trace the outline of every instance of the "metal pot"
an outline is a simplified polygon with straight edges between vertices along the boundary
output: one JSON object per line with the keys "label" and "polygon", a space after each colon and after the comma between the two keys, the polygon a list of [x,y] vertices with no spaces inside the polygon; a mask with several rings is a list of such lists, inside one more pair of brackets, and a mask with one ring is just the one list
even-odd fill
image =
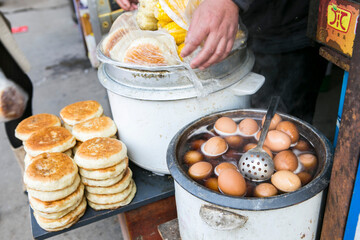
{"label": "metal pot", "polygon": [[265,114],[265,110],[244,109],[221,112],[205,116],[187,125],[176,134],[169,145],[167,153],[167,164],[175,183],[175,193],[180,232],[182,240],[195,239],[267,239],[265,240],[315,239],[319,220],[323,191],[329,183],[332,163],[332,151],[330,141],[313,127],[300,119],[284,114],[280,114],[283,119],[291,121],[296,125],[301,135],[305,137],[314,147],[319,161],[318,169],[313,180],[309,183],[295,192],[283,194],[267,198],[232,197],[212,191],[192,180],[181,166],[181,160],[179,154],[179,150],[191,134],[202,126],[214,124],[217,119],[223,116],[240,119],[246,117],[261,119]]}
{"label": "metal pot", "polygon": [[98,68],[98,79],[107,90],[113,118],[118,128],[120,138],[128,147],[129,158],[136,164],[143,168],[158,174],[169,174],[166,162],[166,151],[171,139],[181,127],[199,117],[216,111],[246,107],[250,107],[250,95],[256,92],[264,83],[264,77],[250,72],[254,63],[254,55],[245,48],[232,52],[228,58],[206,70],[195,72],[200,79],[203,86],[203,91],[209,93],[204,97],[198,98],[198,93],[187,70],[182,67],[171,66],[160,71],[155,68],[151,70],[128,69],[105,63]]}

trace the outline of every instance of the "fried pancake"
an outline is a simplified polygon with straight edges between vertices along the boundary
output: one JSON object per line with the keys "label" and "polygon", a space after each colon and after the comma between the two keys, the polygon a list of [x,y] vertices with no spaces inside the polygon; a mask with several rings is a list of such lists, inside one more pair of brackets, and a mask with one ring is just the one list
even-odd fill
{"label": "fried pancake", "polygon": [[89,206],[95,210],[115,209],[129,204],[133,199],[136,193],[136,186],[137,185],[133,184],[131,191],[127,198],[122,201],[116,203],[110,204],[97,204],[92,202],[88,200],[88,202]]}
{"label": "fried pancake", "polygon": [[89,186],[102,187],[106,187],[111,186],[118,182],[122,179],[125,174],[126,171],[125,170],[122,172],[117,176],[112,178],[101,180],[95,180],[86,178],[82,176],[81,179],[84,185]]}
{"label": "fried pancake", "polygon": [[57,219],[61,218],[66,215],[70,212],[74,210],[77,206],[78,207],[81,202],[82,202],[83,198],[80,198],[75,204],[66,209],[59,212],[48,213],[35,210],[36,209],[33,209],[38,215],[48,219]]}
{"label": "fried pancake", "polygon": [[42,201],[33,197],[29,194],[29,201],[31,206],[34,210],[39,211],[46,213],[49,213],[60,212],[65,210],[76,204],[84,195],[84,185],[80,184],[76,191],[71,194],[65,198],[59,200],[53,201]]}
{"label": "fried pancake", "polygon": [[[25,168],[25,170],[30,163],[31,163],[34,158],[36,158],[36,155],[35,157],[31,156],[30,155],[26,153],[25,156],[24,160]],[[70,150],[66,150],[65,152],[62,152],[70,157],[72,157],[73,153],[72,155],[72,149],[68,149]]]}
{"label": "fried pancake", "polygon": [[129,30],[124,28],[119,28],[111,32],[106,36],[102,42],[102,49],[104,54],[108,57],[110,57],[110,52],[113,48],[122,38],[125,35],[129,32]]}
{"label": "fried pancake", "polygon": [[116,126],[114,122],[111,118],[104,116],[103,117],[99,117],[93,118],[83,122],[77,124],[73,126],[72,133],[77,140],[80,141],[85,142],[85,141],[95,137],[110,137],[115,135],[117,131],[117,130]]}
{"label": "fried pancake", "polygon": [[118,164],[117,165],[102,169],[91,170],[80,168],[79,167],[79,172],[81,176],[89,179],[98,180],[103,180],[115,177],[117,176],[125,170],[128,166],[128,158],[126,158]]}
{"label": "fried pancake", "polygon": [[76,188],[78,188],[81,181],[80,177],[81,176],[77,175],[73,183],[69,186],[63,189],[62,189],[55,191],[42,191],[34,190],[30,188],[27,188],[28,193],[33,197],[42,201],[54,201],[62,199],[68,196],[78,189]]}
{"label": "fried pancake", "polygon": [[34,212],[34,216],[37,222],[40,226],[42,228],[49,231],[50,230],[57,230],[71,223],[75,223],[74,221],[80,218],[84,213],[86,209],[86,205],[87,205],[85,198],[83,198],[83,199],[79,206],[77,207],[72,211],[67,214],[61,218],[57,219],[48,219],[41,216]]}
{"label": "fried pancake", "polygon": [[23,141],[26,141],[33,133],[38,131],[43,128],[47,127],[56,126],[61,126],[61,122],[59,118],[55,115],[46,113],[41,113],[43,114],[39,114],[31,116],[21,121],[17,126],[15,130],[15,136],[19,139]]}
{"label": "fried pancake", "polygon": [[75,137],[66,129],[62,127],[50,127],[44,128],[38,131],[31,135],[29,139],[24,142],[24,148],[27,153],[32,156],[36,156],[42,153],[47,152],[63,152],[73,147],[76,143]]}
{"label": "fried pancake", "polygon": [[120,163],[123,159],[127,157],[127,150],[126,145],[119,140],[111,138],[97,137],[86,141],[79,147],[75,155],[74,159],[78,165],[82,168],[89,169],[101,169],[113,166]]}
{"label": "fried pancake", "polygon": [[69,186],[74,182],[75,178],[78,174],[78,168],[74,161],[64,153],[43,153],[35,158],[29,165],[26,169],[24,175],[24,182],[28,188],[41,191],[54,191],[65,188]]}
{"label": "fried pancake", "polygon": [[132,172],[129,167],[127,170],[124,175],[122,179],[118,182],[108,187],[99,187],[85,186],[86,191],[90,193],[97,194],[112,194],[121,192],[126,189],[129,185],[132,179]]}
{"label": "fried pancake", "polygon": [[73,126],[79,123],[95,117],[100,117],[103,113],[103,109],[101,105],[97,101],[91,100],[87,100],[89,101],[82,101],[71,104],[65,107],[60,111],[60,115],[63,121],[67,124]]}
{"label": "fried pancake", "polygon": [[85,195],[87,199],[93,203],[100,204],[111,204],[123,201],[128,197],[131,192],[134,182],[133,180],[132,180],[126,189],[125,188],[122,192],[111,194],[94,194],[87,192],[85,192]]}

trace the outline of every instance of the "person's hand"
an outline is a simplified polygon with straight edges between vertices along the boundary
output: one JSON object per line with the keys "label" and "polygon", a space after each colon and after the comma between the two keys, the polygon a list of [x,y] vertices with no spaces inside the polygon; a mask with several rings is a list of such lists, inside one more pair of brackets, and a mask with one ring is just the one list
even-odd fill
{"label": "person's hand", "polygon": [[128,11],[135,10],[137,9],[137,5],[138,1],[136,0],[116,0],[117,3],[123,10]]}
{"label": "person's hand", "polygon": [[185,42],[185,46],[181,52],[181,56],[185,57],[191,54],[198,46],[204,42],[203,48],[200,52],[191,62],[190,67],[195,68],[204,69],[224,59],[231,51],[238,28],[239,8],[232,0],[204,0],[195,11],[192,18]]}

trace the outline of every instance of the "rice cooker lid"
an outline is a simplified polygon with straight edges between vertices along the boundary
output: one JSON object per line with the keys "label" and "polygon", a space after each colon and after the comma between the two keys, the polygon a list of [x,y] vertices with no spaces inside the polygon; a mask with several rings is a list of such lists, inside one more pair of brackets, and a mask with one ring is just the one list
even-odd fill
{"label": "rice cooker lid", "polygon": [[[178,68],[169,67],[169,70],[164,70],[163,66],[161,72],[155,69],[153,71],[123,68],[106,63],[102,63],[98,70],[98,77],[101,84],[108,90],[122,96],[135,99],[146,100],[175,100],[191,98],[199,96],[198,89],[194,84],[188,70],[183,67],[176,67]],[[242,48],[231,53],[227,58],[220,62],[203,71],[197,70],[194,71],[200,80],[203,87],[202,91],[209,94],[226,88],[240,81],[246,75],[250,72],[254,64],[255,60],[253,53],[246,48]]]}

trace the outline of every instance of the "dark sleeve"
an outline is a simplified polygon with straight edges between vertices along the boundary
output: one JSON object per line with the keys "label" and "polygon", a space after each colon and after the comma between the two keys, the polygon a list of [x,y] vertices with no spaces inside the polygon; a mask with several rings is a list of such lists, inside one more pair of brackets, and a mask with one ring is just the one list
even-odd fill
{"label": "dark sleeve", "polygon": [[234,3],[239,7],[240,11],[240,12],[244,12],[248,10],[250,5],[254,0],[233,0]]}

